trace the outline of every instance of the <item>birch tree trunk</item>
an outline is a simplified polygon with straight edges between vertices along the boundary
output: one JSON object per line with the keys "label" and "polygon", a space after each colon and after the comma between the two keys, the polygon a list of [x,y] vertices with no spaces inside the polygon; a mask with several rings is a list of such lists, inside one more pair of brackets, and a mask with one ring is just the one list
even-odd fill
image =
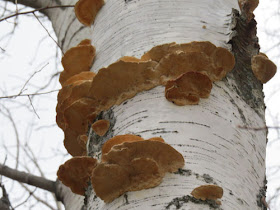
{"label": "birch tree trunk", "polygon": [[[154,188],[133,192],[129,192],[108,204],[96,197],[90,186],[87,193],[84,209],[210,209],[211,205],[205,202],[195,203],[189,196],[192,190],[198,186],[207,184],[216,184],[222,187],[224,192],[220,209],[265,209],[261,201],[265,195],[265,170],[266,130],[256,131],[248,129],[242,129],[237,126],[258,127],[265,127],[262,85],[254,77],[250,68],[250,57],[258,53],[259,48],[256,36],[256,24],[254,20],[248,23],[239,13],[238,0],[107,0],[97,16],[93,28],[87,28],[78,22],[72,8],[47,10],[47,14],[52,22],[60,45],[64,51],[78,44],[82,39],[90,38],[96,49],[96,59],[91,71],[97,72],[101,68],[109,65],[123,56],[134,56],[139,57],[154,46],[170,42],[185,43],[193,41],[209,41],[218,46],[227,48],[234,53],[236,60],[236,67],[224,80],[214,83],[210,97],[193,106],[177,106],[167,101],[164,95],[164,87],[160,86],[141,93],[119,105],[103,113],[102,117],[109,119],[114,126],[105,137],[99,139],[92,134],[89,152],[93,155],[93,146],[98,142],[103,142],[113,136],[131,133],[141,136],[146,139],[153,137],[160,136],[183,155],[186,163],[184,168],[177,173],[167,174],[160,185]],[[71,197],[71,192],[62,190],[64,195],[64,202],[68,209],[80,209],[82,204]],[[60,0],[54,4],[75,4],[76,0]],[[76,197],[81,201],[82,197]]]}

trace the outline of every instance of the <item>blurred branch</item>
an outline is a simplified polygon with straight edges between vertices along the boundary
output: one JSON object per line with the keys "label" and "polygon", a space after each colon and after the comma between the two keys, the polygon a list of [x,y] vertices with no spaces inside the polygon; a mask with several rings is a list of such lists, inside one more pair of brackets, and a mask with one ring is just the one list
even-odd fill
{"label": "blurred branch", "polygon": [[15,95],[5,96],[0,97],[0,99],[11,98],[15,98],[21,96],[27,96],[27,97],[39,95],[49,94],[54,92],[58,92],[60,90],[54,90],[50,91],[41,93],[35,93],[25,94],[17,95],[19,94]]}
{"label": "blurred branch", "polygon": [[15,180],[19,182],[24,183],[40,188],[48,191],[54,193],[56,193],[56,182],[52,181],[42,177],[37,176],[27,173],[23,172],[10,168],[7,166],[0,164],[0,174],[9,178]]}
{"label": "blurred branch", "polygon": [[63,50],[62,49],[59,45],[57,41],[53,38],[49,32],[39,19],[36,15],[34,11],[33,14],[34,16],[40,24],[44,29],[52,40],[53,40],[60,49],[63,55]]}
{"label": "blurred branch", "polygon": [[28,14],[33,13],[33,14],[38,11],[39,12],[41,12],[45,10],[57,8],[65,8],[74,7],[74,5],[61,5],[57,6],[49,6],[41,8],[36,9],[29,11],[17,13],[17,12],[13,14],[8,16],[1,19],[0,20],[1,23],[3,21],[11,18],[14,17],[21,15],[25,15]]}

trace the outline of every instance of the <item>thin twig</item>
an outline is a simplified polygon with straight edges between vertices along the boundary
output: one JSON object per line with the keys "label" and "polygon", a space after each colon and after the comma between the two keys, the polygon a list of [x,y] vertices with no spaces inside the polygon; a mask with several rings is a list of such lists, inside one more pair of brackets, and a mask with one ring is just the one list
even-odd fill
{"label": "thin twig", "polygon": [[56,89],[58,90],[47,91],[49,92],[35,93],[25,94],[17,95],[19,94],[15,95],[5,96],[0,97],[0,99],[14,98],[22,96],[27,96],[27,97],[40,95],[49,94],[54,92],[58,92],[60,90]]}
{"label": "thin twig", "polygon": [[7,114],[3,112],[1,112],[4,116],[8,118],[12,124],[12,126],[14,130],[16,138],[17,145],[16,146],[17,150],[16,155],[16,164],[15,168],[17,169],[19,164],[19,156],[20,148],[19,150],[20,144],[19,135],[17,127],[15,122],[9,109],[7,108],[3,105],[2,104],[2,108],[6,110]]}
{"label": "thin twig", "polygon": [[40,24],[48,34],[49,36],[56,44],[60,49],[63,55],[63,50],[62,49],[59,45],[57,41],[53,38],[49,32],[39,19],[36,15],[34,11],[33,14]]}
{"label": "thin twig", "polygon": [[49,10],[47,9],[61,8],[65,8],[74,7],[74,5],[61,5],[59,6],[49,6],[41,8],[35,9],[30,11],[18,13],[13,14],[1,19],[0,18],[0,22],[1,22],[10,18],[15,17],[21,15],[23,15],[33,13],[38,11]]}
{"label": "thin twig", "polygon": [[21,95],[24,91],[26,86],[29,82],[35,75],[43,70],[49,63],[45,64],[42,68],[37,71],[34,72],[25,83],[24,85],[18,94],[19,95]]}
{"label": "thin twig", "polygon": [[29,196],[22,202],[15,206],[14,208],[17,208],[27,202],[29,199],[34,193],[37,189],[36,187],[32,192],[29,192]]}
{"label": "thin twig", "polygon": [[38,118],[39,120],[40,118],[35,109],[35,107],[34,107],[31,99],[29,95],[28,98],[30,102],[32,108],[34,112]]}
{"label": "thin twig", "polygon": [[[54,210],[56,209],[45,201],[43,200],[39,197],[34,194],[31,194],[34,199],[35,199],[39,202],[45,205],[51,209]],[[30,189],[23,184],[21,183],[19,183],[24,189],[30,193],[32,192]]]}

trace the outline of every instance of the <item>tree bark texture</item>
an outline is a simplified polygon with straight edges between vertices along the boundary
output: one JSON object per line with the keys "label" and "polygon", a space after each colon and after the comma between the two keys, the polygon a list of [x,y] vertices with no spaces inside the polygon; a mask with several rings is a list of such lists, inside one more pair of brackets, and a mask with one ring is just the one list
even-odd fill
{"label": "tree bark texture", "polygon": [[[259,48],[256,36],[256,24],[254,20],[247,22],[239,13],[238,0],[129,0],[107,0],[97,16],[94,24],[90,29],[79,23],[75,16],[72,8],[64,9],[54,9],[48,14],[58,38],[58,41],[64,52],[86,38],[90,38],[96,49],[96,59],[91,71],[97,72],[100,68],[105,67],[116,61],[123,56],[132,56],[139,57],[154,46],[171,42],[184,43],[194,41],[209,41],[218,46],[227,48],[233,52],[236,59],[236,67],[224,80],[214,83],[209,99],[202,99],[199,105],[181,107],[168,102],[164,96],[164,87],[160,86],[148,91],[142,92],[118,106],[114,106],[108,111],[101,114],[98,118],[108,118],[113,126],[105,137],[99,138],[92,133],[88,149],[89,153],[96,156],[100,151],[95,151],[100,145],[113,136],[131,133],[141,136],[146,139],[153,137],[160,136],[169,144],[183,154],[186,163],[184,168],[177,173],[167,174],[159,186],[151,189],[127,193],[108,204],[96,197],[90,186],[87,193],[84,209],[208,209],[212,206],[206,202],[195,203],[188,197],[193,189],[201,185],[210,184],[216,184],[222,187],[224,192],[220,209],[260,209],[265,208],[260,201],[265,194],[265,155],[267,130],[262,130],[257,132],[247,129],[241,129],[237,126],[258,127],[265,127],[262,86],[253,75],[250,68],[250,57],[258,53]],[[68,199],[65,204],[68,209],[80,209],[76,207],[70,207],[74,199]],[[62,0],[61,4],[75,4],[76,0]]]}

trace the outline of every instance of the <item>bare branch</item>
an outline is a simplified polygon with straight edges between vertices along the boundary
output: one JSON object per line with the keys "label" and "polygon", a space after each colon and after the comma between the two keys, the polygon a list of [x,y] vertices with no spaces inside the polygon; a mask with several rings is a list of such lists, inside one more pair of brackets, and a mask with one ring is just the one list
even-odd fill
{"label": "bare branch", "polygon": [[7,166],[0,164],[0,174],[14,180],[34,186],[48,191],[54,193],[56,193],[56,182],[52,181],[42,177],[37,176],[27,173],[23,172],[10,168]]}
{"label": "bare branch", "polygon": [[63,50],[62,49],[57,42],[51,35],[46,28],[39,19],[36,15],[34,11],[33,14],[40,24],[45,30],[48,34],[49,36],[56,44],[60,49],[63,55]]}
{"label": "bare branch", "polygon": [[15,166],[16,170],[18,168],[19,160],[19,154],[20,148],[19,150],[20,143],[18,130],[15,122],[9,109],[2,105],[2,108],[6,110],[7,114],[3,112],[1,112],[4,116],[8,118],[12,124],[12,126],[14,130],[16,138],[17,145],[16,160],[16,168]]}
{"label": "bare branch", "polygon": [[28,192],[29,192],[29,194],[33,197],[39,202],[45,205],[51,209],[54,210],[56,209],[53,207],[45,201],[40,198],[33,193],[32,192],[29,188],[24,185],[25,184],[20,183],[21,186]]}
{"label": "bare branch", "polygon": [[28,14],[33,13],[33,14],[38,11],[39,12],[41,12],[45,10],[57,8],[67,8],[74,7],[74,5],[62,5],[58,6],[49,6],[41,8],[35,9],[30,11],[17,13],[10,15],[1,19],[0,20],[1,23],[3,21],[11,18],[14,17],[21,15],[25,15]]}
{"label": "bare branch", "polygon": [[39,93],[33,93],[25,94],[17,95],[19,94],[15,95],[5,96],[0,97],[0,99],[14,98],[22,96],[28,96],[26,97],[41,95],[49,94],[54,92],[58,92],[60,90],[53,90],[51,91]]}

